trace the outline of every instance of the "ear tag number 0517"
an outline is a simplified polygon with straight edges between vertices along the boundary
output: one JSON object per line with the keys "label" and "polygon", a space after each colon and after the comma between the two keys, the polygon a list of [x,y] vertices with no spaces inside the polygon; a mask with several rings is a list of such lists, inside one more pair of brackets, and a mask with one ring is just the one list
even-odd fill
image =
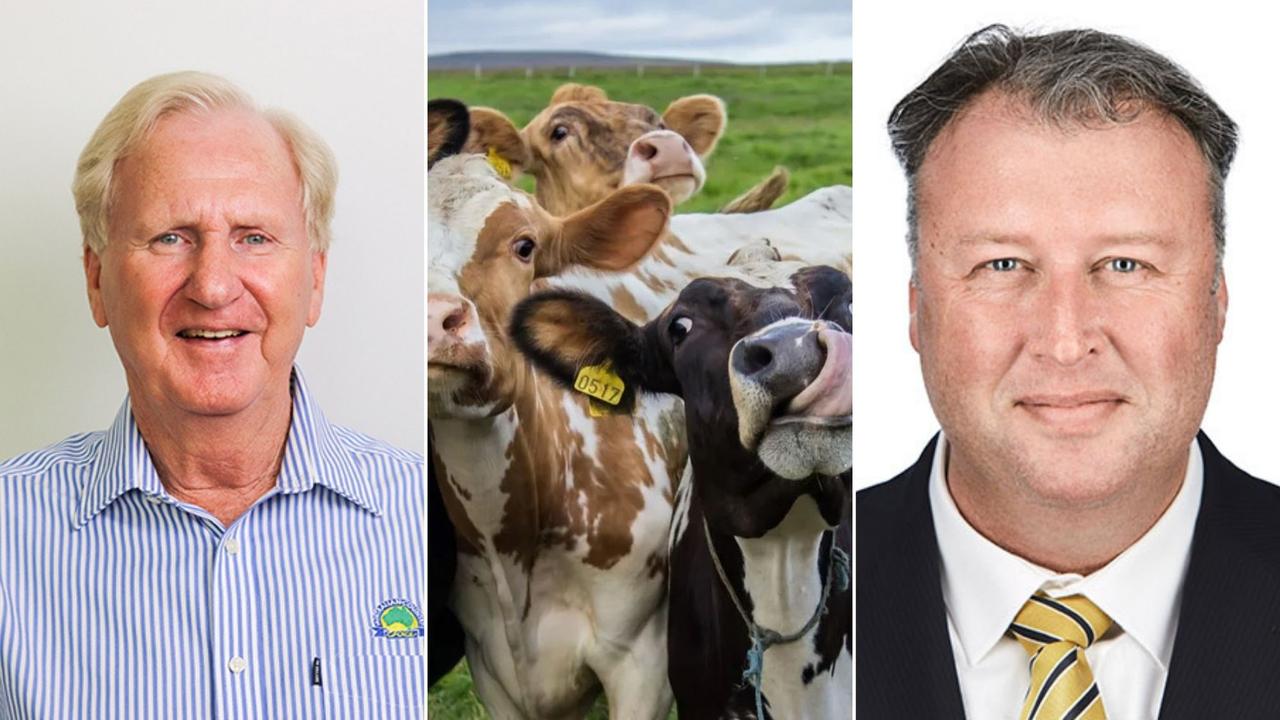
{"label": "ear tag number 0517", "polygon": [[609,363],[599,365],[585,366],[579,370],[574,385],[576,390],[596,399],[613,406],[617,406],[621,400],[625,390],[625,385],[621,378],[613,372]]}

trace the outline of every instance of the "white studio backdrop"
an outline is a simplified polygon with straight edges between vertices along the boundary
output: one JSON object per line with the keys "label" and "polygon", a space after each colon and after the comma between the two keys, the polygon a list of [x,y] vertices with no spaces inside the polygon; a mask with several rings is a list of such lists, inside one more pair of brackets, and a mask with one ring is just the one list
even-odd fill
{"label": "white studio backdrop", "polygon": [[231,0],[220,2],[129,0],[101,3],[55,0],[49,3],[7,3],[0,32],[0,459],[53,443],[73,433],[103,429],[111,422],[126,392],[123,372],[107,332],[93,324],[85,296],[78,223],[70,191],[76,158],[102,117],[129,88],[150,75],[191,68],[221,75],[240,85],[260,104],[291,110],[327,140],[338,158],[340,176],[323,314],[304,339],[298,361],[329,419],[421,453],[424,434],[423,306],[424,82],[423,2],[382,0],[363,4],[340,0]]}
{"label": "white studio backdrop", "polygon": [[907,291],[910,266],[905,245],[905,181],[890,148],[884,125],[895,102],[926,78],[969,33],[994,22],[1042,32],[1086,26],[1131,37],[1170,57],[1197,78],[1240,127],[1240,146],[1227,185],[1227,245],[1225,268],[1230,300],[1225,338],[1219,349],[1216,382],[1203,426],[1226,456],[1249,473],[1280,483],[1280,455],[1274,448],[1277,433],[1276,408],[1280,403],[1280,248],[1275,176],[1280,159],[1280,96],[1271,89],[1276,71],[1274,24],[1259,5],[1248,11],[1243,3],[1169,3],[1096,0],[1051,4],[1009,0],[973,0],[961,3],[892,3],[857,0],[854,4],[854,281],[854,484],[857,489],[890,479],[914,462],[937,426],[924,389],[917,358],[908,341]]}

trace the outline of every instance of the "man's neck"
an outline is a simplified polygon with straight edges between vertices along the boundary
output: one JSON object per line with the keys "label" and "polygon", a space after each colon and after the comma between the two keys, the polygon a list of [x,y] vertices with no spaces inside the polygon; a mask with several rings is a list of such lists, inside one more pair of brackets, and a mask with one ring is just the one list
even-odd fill
{"label": "man's neck", "polygon": [[1016,482],[974,482],[979,469],[956,457],[953,447],[950,451],[945,470],[946,486],[965,521],[990,541],[1011,553],[1054,572],[1087,575],[1103,567],[1147,533],[1167,510],[1183,484],[1187,468],[1186,455],[1169,467],[1148,468],[1149,476],[1141,482],[1126,483],[1125,491],[1093,503],[1066,503],[1028,496]]}
{"label": "man's neck", "polygon": [[261,398],[252,407],[232,416],[202,416],[164,410],[134,398],[131,403],[134,418],[165,489],[175,498],[207,510],[226,528],[261,497],[275,487],[291,422],[292,404],[287,388],[280,398]]}

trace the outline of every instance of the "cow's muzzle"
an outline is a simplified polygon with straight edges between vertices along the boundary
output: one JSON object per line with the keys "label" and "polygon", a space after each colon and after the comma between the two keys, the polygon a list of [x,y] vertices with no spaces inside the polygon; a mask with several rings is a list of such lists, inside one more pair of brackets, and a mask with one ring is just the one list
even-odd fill
{"label": "cow's muzzle", "polygon": [[794,318],[780,321],[740,340],[731,351],[729,362],[730,381],[739,425],[739,438],[744,448],[755,451],[765,465],[782,477],[799,480],[813,475],[837,475],[851,466],[851,366],[851,336],[832,323]]}

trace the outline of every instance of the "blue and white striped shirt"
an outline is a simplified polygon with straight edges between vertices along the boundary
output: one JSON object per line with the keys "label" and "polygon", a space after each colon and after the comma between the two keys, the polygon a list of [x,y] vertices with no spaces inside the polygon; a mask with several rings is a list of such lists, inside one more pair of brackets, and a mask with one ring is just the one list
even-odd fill
{"label": "blue and white striped shirt", "polygon": [[109,431],[76,435],[56,445],[0,463],[0,718],[420,718],[423,692],[423,458],[326,422],[295,370],[292,419],[277,485],[226,529],[210,514],[165,492],[126,400]]}

